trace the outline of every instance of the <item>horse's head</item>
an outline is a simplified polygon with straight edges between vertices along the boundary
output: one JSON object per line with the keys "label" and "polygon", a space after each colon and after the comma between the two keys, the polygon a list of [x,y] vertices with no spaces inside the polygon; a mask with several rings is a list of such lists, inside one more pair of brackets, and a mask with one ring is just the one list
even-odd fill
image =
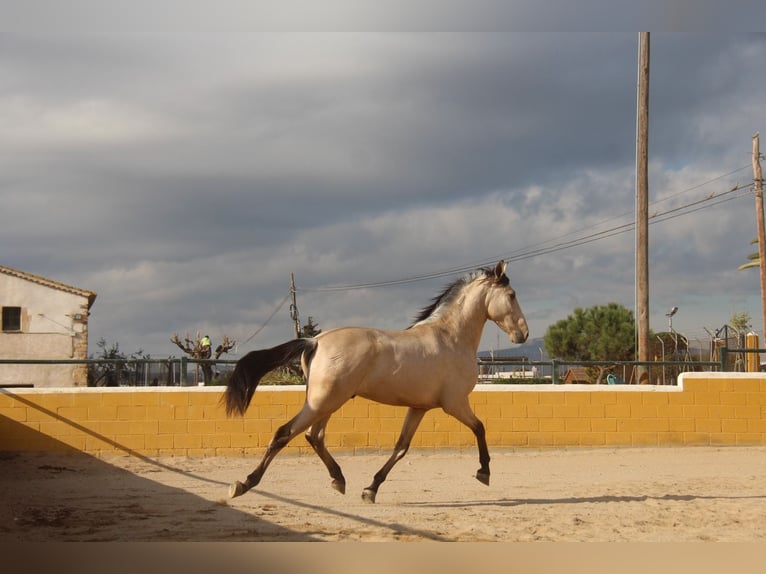
{"label": "horse's head", "polygon": [[508,278],[505,273],[506,263],[500,260],[494,269],[487,297],[487,311],[489,319],[496,323],[504,332],[508,334],[511,341],[518,344],[526,342],[529,332],[526,320],[516,297],[516,293],[511,286]]}

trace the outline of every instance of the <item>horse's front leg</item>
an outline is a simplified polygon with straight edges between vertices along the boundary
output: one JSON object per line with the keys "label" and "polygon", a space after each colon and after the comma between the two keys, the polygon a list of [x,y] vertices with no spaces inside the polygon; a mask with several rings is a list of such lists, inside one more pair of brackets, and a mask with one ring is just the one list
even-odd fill
{"label": "horse's front leg", "polygon": [[391,456],[381,469],[375,474],[372,484],[363,490],[362,497],[366,502],[374,503],[379,486],[384,482],[389,472],[397,462],[403,458],[409,448],[412,439],[427,410],[428,409],[421,409],[409,408],[400,434]]}
{"label": "horse's front leg", "polygon": [[482,484],[489,485],[490,481],[490,457],[486,441],[485,428],[483,424],[473,412],[467,398],[458,404],[443,407],[446,412],[451,415],[471,429],[476,438],[479,452],[479,457],[480,467],[475,476]]}

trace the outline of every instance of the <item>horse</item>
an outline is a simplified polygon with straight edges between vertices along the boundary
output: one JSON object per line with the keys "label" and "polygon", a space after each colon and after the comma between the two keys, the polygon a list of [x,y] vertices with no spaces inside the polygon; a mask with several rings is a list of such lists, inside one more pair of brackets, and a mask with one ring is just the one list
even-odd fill
{"label": "horse", "polygon": [[426,412],[439,407],[473,431],[478,445],[480,467],[474,478],[489,486],[490,460],[484,426],[471,409],[468,398],[478,379],[477,352],[486,320],[494,321],[514,343],[522,343],[528,338],[528,325],[506,273],[506,263],[501,260],[493,267],[481,268],[456,280],[421,311],[411,326],[403,330],[385,330],[357,327],[341,327],[323,332],[313,338],[295,339],[272,348],[250,351],[237,362],[222,398],[228,416],[245,414],[260,380],[269,371],[300,358],[306,384],[306,397],[301,411],[276,431],[257,467],[242,481],[230,485],[229,498],[238,497],[258,485],[271,461],[294,438],[305,430],[305,438],[325,465],[332,479],[331,487],[345,495],[346,481],[339,465],[326,448],[324,441],[325,429],[332,414],[350,399],[357,396],[388,405],[408,407],[401,432],[390,457],[361,494],[364,501],[374,503],[379,488],[393,467],[407,452],[413,437]]}

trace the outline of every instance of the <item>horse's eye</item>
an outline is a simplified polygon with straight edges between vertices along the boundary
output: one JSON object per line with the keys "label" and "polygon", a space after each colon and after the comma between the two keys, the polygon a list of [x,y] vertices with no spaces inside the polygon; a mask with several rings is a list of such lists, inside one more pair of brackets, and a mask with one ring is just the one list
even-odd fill
{"label": "horse's eye", "polygon": [[509,299],[512,301],[515,300],[516,296],[515,292],[513,291],[511,291],[509,295]]}

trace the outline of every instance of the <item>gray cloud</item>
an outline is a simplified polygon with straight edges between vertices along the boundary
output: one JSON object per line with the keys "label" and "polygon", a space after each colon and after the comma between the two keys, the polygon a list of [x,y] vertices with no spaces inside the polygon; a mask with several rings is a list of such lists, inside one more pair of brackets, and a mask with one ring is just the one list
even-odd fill
{"label": "gray cloud", "polygon": [[[0,39],[0,197],[4,205],[0,233],[4,264],[98,291],[90,334],[159,355],[175,352],[167,339],[175,331],[202,329],[243,339],[254,332],[286,296],[290,272],[296,273],[302,317],[313,315],[323,328],[350,323],[402,328],[450,277],[382,288],[327,293],[310,290],[318,286],[381,282],[433,273],[527,253],[630,222],[634,203],[636,33],[498,34],[145,34],[20,33]],[[766,53],[764,35],[652,34],[650,158],[653,210],[662,212],[751,181],[749,166],[750,136],[763,126],[766,114],[759,102],[766,80],[751,71]],[[665,306],[681,306],[674,326],[692,332],[727,321],[733,310],[747,310],[758,328],[758,277],[735,269],[746,258],[755,229],[751,198],[745,197],[651,226],[652,327],[663,330]],[[574,308],[613,301],[633,307],[633,233],[629,233],[512,262],[511,275],[536,337]],[[275,344],[292,334],[286,306],[249,346]],[[497,333],[489,326],[483,345],[496,345]]]}

